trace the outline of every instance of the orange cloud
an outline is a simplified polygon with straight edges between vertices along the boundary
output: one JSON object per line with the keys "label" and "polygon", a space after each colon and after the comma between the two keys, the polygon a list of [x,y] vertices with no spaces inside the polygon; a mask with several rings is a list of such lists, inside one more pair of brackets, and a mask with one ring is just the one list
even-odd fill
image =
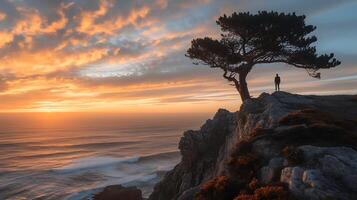
{"label": "orange cloud", "polygon": [[7,44],[13,41],[14,36],[13,34],[6,31],[2,31],[4,32],[0,32],[0,48],[4,47]]}
{"label": "orange cloud", "polygon": [[80,22],[78,28],[77,26],[77,31],[80,32],[86,33],[92,35],[96,33],[106,33],[106,30],[97,30],[97,28],[92,26],[95,26],[95,20],[99,17],[100,17],[104,16],[112,5],[109,1],[105,0],[100,0],[99,7],[99,9],[95,11],[85,11],[81,13],[80,18]]}
{"label": "orange cloud", "polygon": [[60,16],[60,19],[51,23],[47,23],[49,22],[41,16],[38,10],[31,10],[26,8],[20,7],[16,8],[23,14],[23,18],[17,22],[15,26],[12,30],[12,33],[16,35],[19,34],[29,35],[44,34],[53,33],[60,29],[64,28],[68,21],[64,13],[65,6],[62,4],[61,8],[59,9],[57,14]]}
{"label": "orange cloud", "polygon": [[107,19],[100,23],[96,23],[96,19],[105,15],[108,11],[112,5],[109,1],[101,0],[99,5],[99,9],[91,12],[87,11],[82,13],[80,17],[80,22],[78,28],[77,26],[77,31],[80,32],[85,33],[89,35],[102,34],[112,35],[119,30],[125,26],[130,25],[138,26],[137,20],[146,17],[150,11],[149,7],[144,6],[140,8],[131,10],[128,16],[117,16],[112,19]]}
{"label": "orange cloud", "polygon": [[108,49],[104,48],[94,48],[84,51],[80,51],[73,53],[69,53],[58,51],[50,51],[46,50],[33,52],[31,51],[27,51],[15,52],[7,56],[0,60],[0,71],[5,71],[9,72],[14,73],[20,76],[26,76],[42,74],[50,73],[55,71],[78,67],[91,63],[95,62],[103,58],[108,55]]}
{"label": "orange cloud", "polygon": [[[22,18],[16,22],[15,26],[9,30],[1,31],[0,34],[0,48],[4,47],[5,44],[11,43],[16,35],[23,35],[26,40],[19,44],[22,48],[27,47],[32,48],[32,37],[41,34],[47,34],[54,33],[59,30],[65,27],[69,20],[65,16],[64,11],[65,7],[63,3],[57,14],[60,16],[60,19],[51,23],[47,23],[49,22],[41,16],[38,10],[23,8],[25,7],[17,7],[16,9],[22,14]],[[0,22],[6,18],[6,14],[0,12]]]}

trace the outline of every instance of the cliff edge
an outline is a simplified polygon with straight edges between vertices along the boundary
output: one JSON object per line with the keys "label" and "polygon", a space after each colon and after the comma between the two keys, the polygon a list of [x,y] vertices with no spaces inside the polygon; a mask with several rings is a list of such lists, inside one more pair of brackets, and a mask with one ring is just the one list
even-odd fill
{"label": "cliff edge", "polygon": [[157,184],[148,200],[165,200],[176,199],[180,200],[203,199],[221,200],[272,199],[357,199],[357,95],[312,96],[298,95],[282,92],[276,92],[271,95],[264,93],[257,98],[246,101],[237,113],[231,113],[225,110],[221,109],[197,131],[186,131],[181,139],[179,146],[182,156],[181,162],[172,170],[167,173],[162,181]]}

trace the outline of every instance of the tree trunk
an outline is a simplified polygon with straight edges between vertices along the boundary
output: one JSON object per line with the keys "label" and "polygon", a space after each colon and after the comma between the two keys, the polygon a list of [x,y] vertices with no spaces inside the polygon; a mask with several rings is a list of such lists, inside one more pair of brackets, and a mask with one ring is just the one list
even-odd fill
{"label": "tree trunk", "polygon": [[246,100],[251,98],[249,92],[246,80],[247,75],[249,72],[251,68],[251,67],[247,69],[249,70],[241,71],[243,72],[239,73],[239,80],[238,80],[233,76],[232,75],[230,76],[227,75],[228,71],[226,69],[223,75],[223,77],[227,79],[229,81],[234,82],[236,88],[241,97],[242,102],[244,102]]}
{"label": "tree trunk", "polygon": [[246,100],[251,98],[250,95],[248,88],[247,81],[246,83],[246,78],[248,73],[241,73],[243,74],[239,74],[239,90],[237,87],[237,89],[239,92],[243,103]]}

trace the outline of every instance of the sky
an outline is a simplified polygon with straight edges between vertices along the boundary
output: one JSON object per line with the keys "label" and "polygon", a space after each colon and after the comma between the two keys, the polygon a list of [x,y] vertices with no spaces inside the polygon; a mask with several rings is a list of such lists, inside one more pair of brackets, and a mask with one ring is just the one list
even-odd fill
{"label": "sky", "polygon": [[333,53],[343,63],[335,68],[321,71],[323,76],[320,80],[309,77],[306,71],[282,64],[263,65],[255,66],[248,76],[248,85],[254,98],[263,92],[273,93],[273,77],[278,72],[282,79],[281,89],[288,92],[303,94],[357,94],[357,0],[192,0],[33,0],[0,0],[0,112],[116,112],[131,113],[154,112],[213,112],[220,108],[226,108],[232,111],[239,109],[241,101],[234,87],[222,78],[222,72],[218,69],[211,69],[206,66],[196,66],[184,55],[193,38],[208,36],[218,38],[221,31],[215,22],[219,16],[236,12],[250,12],[255,13],[261,10],[285,12],[294,12],[306,15],[306,23],[318,26],[314,34],[318,37],[317,48],[319,53]]}

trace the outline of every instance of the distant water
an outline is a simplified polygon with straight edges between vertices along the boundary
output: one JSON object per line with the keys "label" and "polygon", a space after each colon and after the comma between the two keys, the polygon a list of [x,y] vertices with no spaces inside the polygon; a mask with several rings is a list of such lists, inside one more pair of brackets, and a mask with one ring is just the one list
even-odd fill
{"label": "distant water", "polygon": [[152,187],[160,178],[164,172],[170,169],[179,162],[180,156],[177,145],[183,131],[189,129],[197,129],[209,115],[207,114],[152,114],[138,115],[61,113],[35,114],[29,113],[25,114],[0,114],[0,199],[52,199],[56,200],[65,199],[75,200],[86,199],[105,186],[115,184],[134,185],[140,187],[146,197],[152,191]]}

